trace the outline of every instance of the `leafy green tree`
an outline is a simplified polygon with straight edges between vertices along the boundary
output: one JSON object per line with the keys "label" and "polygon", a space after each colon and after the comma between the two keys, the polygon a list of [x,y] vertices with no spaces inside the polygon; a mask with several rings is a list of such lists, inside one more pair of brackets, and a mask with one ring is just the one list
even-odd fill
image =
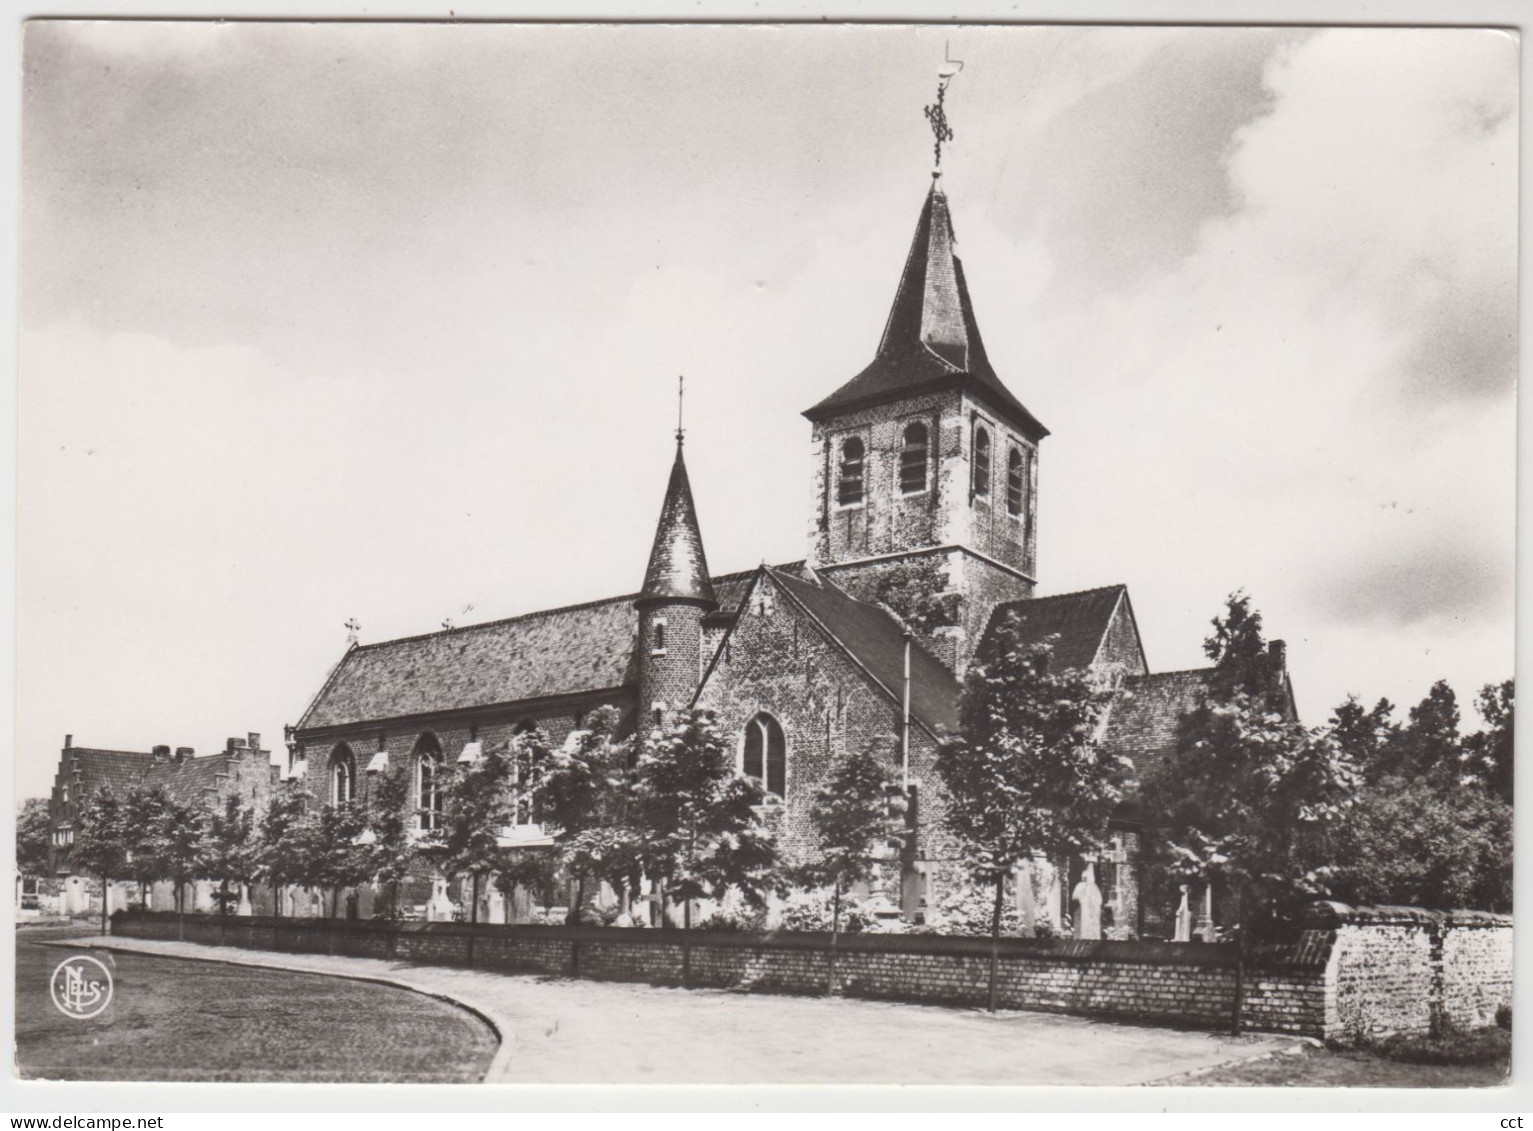
{"label": "leafy green tree", "polygon": [[1102,845],[1131,767],[1126,759],[1105,753],[1094,740],[1111,693],[1086,672],[1074,669],[1055,670],[1051,664],[1054,639],[1027,645],[1014,613],[1001,624],[995,640],[968,673],[960,700],[960,732],[940,743],[935,767],[948,799],[943,821],[963,846],[966,867],[977,882],[993,888],[990,1008],[994,1009],[998,943],[1005,879],[1022,863],[1041,853],[1051,859],[1093,851]]}
{"label": "leafy green tree", "polygon": [[[306,795],[290,783],[273,795],[258,824],[256,860],[256,875],[272,889],[274,916],[279,922],[282,917],[282,891],[288,885],[303,882],[305,871],[302,836],[307,800]],[[274,929],[280,939],[280,926]]]}
{"label": "leafy green tree", "polygon": [[1396,730],[1388,742],[1384,744],[1371,768],[1371,777],[1407,775],[1427,775],[1441,777],[1444,782],[1457,779],[1463,772],[1464,749],[1460,728],[1461,715],[1455,692],[1447,682],[1441,680],[1434,684],[1425,698],[1408,712],[1408,722]]}
{"label": "leafy green tree", "polygon": [[132,790],[125,800],[127,833],[128,868],[132,878],[139,884],[141,901],[146,908],[150,905],[149,890],[154,883],[170,878],[168,832],[172,802],[162,787]]}
{"label": "leafy green tree", "polygon": [[172,799],[160,812],[163,830],[160,840],[162,846],[164,875],[173,883],[178,914],[178,939],[184,938],[184,922],[186,911],[186,886],[197,879],[204,851],[204,841],[207,831],[206,815],[199,807],[183,804]]}
{"label": "leafy green tree", "polygon": [[[756,812],[765,796],[759,782],[736,775],[732,747],[719,732],[712,711],[695,709],[686,712],[643,753],[636,768],[632,804],[633,826],[639,833],[639,854],[644,873],[662,884],[666,899],[682,905],[685,930],[690,930],[692,901],[705,898],[721,900],[733,889],[753,908],[763,907],[767,893],[780,887],[775,845]],[[690,949],[683,948],[683,979],[689,978]]]}
{"label": "leafy green tree", "polygon": [[551,832],[564,863],[576,880],[576,894],[570,920],[577,922],[585,902],[587,880],[607,881],[621,894],[633,891],[637,883],[636,838],[627,823],[630,742],[615,739],[620,716],[613,707],[602,707],[560,749],[548,751],[537,784],[540,814],[544,827]]}
{"label": "leafy green tree", "polygon": [[1466,738],[1464,744],[1465,767],[1469,775],[1493,796],[1507,805],[1513,804],[1514,764],[1515,745],[1514,740],[1515,680],[1509,679],[1499,684],[1486,684],[1477,697],[1477,707],[1486,724],[1482,730]]}
{"label": "leafy green tree", "polygon": [[1501,911],[1511,910],[1512,842],[1512,809],[1504,801],[1472,786],[1445,787],[1442,776],[1400,772],[1383,776],[1363,787],[1338,838],[1335,873],[1329,884],[1335,897],[1354,903],[1406,904],[1439,909],[1470,908]]}
{"label": "leafy green tree", "polygon": [[24,801],[18,810],[17,827],[17,868],[19,873],[25,876],[39,876],[47,873],[49,864],[51,825],[47,798],[29,798]]}
{"label": "leafy green tree", "polygon": [[222,808],[213,808],[207,816],[206,832],[201,844],[198,867],[204,876],[219,882],[218,902],[220,916],[231,914],[231,904],[238,906],[240,896],[230,893],[230,883],[237,883],[241,889],[254,881],[259,869],[259,846],[255,834],[255,812],[238,794],[232,792],[225,797]]}
{"label": "leafy green tree", "polygon": [[124,804],[107,789],[103,789],[93,797],[83,813],[71,853],[72,865],[81,871],[100,878],[102,890],[101,922],[103,935],[109,932],[108,904],[109,900],[109,886],[112,880],[126,875],[128,867],[128,829]]}
{"label": "leafy green tree", "polygon": [[893,745],[893,739],[878,739],[836,761],[828,778],[816,792],[809,814],[817,845],[811,860],[798,870],[798,878],[810,887],[832,888],[831,945],[828,974],[828,994],[836,993],[836,960],[841,928],[842,893],[875,877],[881,849],[899,850],[904,844],[904,822],[908,802],[879,752]]}
{"label": "leafy green tree", "polygon": [[1156,822],[1151,855],[1172,876],[1220,883],[1235,893],[1242,938],[1275,930],[1299,898],[1328,894],[1337,832],[1361,783],[1357,765],[1327,730],[1309,730],[1288,716],[1283,689],[1274,687],[1253,657],[1265,654],[1259,615],[1250,610],[1248,597],[1232,594],[1225,617],[1215,619],[1216,632],[1205,641],[1205,651],[1215,662],[1208,698],[1180,719],[1176,746],[1143,781],[1140,796]]}
{"label": "leafy green tree", "polygon": [[1394,705],[1382,697],[1371,710],[1365,709],[1354,694],[1350,696],[1333,711],[1330,721],[1330,733],[1342,751],[1365,777],[1373,778],[1380,770],[1384,752],[1396,738],[1399,726],[1393,721]]}
{"label": "leafy green tree", "polygon": [[[503,864],[500,840],[503,829],[513,823],[516,809],[511,790],[516,779],[518,746],[514,743],[486,743],[477,759],[467,765],[455,767],[445,785],[441,820],[429,839],[447,875],[467,874],[471,880],[470,924],[477,924],[479,897],[482,883]],[[474,933],[469,933],[468,962],[473,963]]]}
{"label": "leafy green tree", "polygon": [[330,896],[330,920],[340,918],[340,898],[346,890],[366,881],[371,874],[368,848],[363,837],[366,826],[365,814],[361,806],[349,803],[335,804],[326,803],[308,813],[298,830],[297,843],[302,883],[328,892]]}
{"label": "leafy green tree", "polygon": [[558,876],[559,861],[555,851],[542,847],[519,846],[502,849],[498,866],[494,876],[494,882],[505,903],[505,921],[508,926],[512,923],[512,905],[517,889],[525,890],[536,902],[545,907],[549,906],[548,895]]}
{"label": "leafy green tree", "polygon": [[387,918],[401,919],[400,886],[408,877],[417,854],[411,808],[411,780],[404,768],[380,775],[371,792],[367,824],[373,836],[369,851],[372,878],[388,890]]}

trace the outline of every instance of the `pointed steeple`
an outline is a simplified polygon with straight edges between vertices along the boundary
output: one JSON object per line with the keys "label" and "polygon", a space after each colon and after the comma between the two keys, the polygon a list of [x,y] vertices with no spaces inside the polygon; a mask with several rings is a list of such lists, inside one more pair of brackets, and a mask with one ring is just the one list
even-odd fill
{"label": "pointed steeple", "polygon": [[700,530],[683,455],[683,440],[678,428],[676,453],[639,601],[644,602],[693,602],[715,608],[717,604],[708,569]]}
{"label": "pointed steeple", "polygon": [[946,196],[936,174],[925,201],[885,329],[872,364],[803,415],[814,421],[854,407],[862,407],[952,385],[970,385],[1002,415],[1035,440],[1048,431],[1003,384],[990,365],[979,332],[959,257]]}

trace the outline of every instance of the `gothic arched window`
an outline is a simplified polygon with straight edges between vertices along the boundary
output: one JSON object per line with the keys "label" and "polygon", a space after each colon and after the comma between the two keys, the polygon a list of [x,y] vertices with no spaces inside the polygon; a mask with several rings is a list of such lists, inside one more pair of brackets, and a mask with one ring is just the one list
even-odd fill
{"label": "gothic arched window", "polygon": [[864,465],[865,447],[863,441],[857,437],[850,437],[842,443],[840,454],[839,476],[837,497],[839,506],[847,506],[859,504],[864,500]]}
{"label": "gothic arched window", "polygon": [[928,450],[928,429],[923,423],[910,423],[904,431],[901,459],[900,480],[902,494],[914,494],[925,491],[927,486]]}
{"label": "gothic arched window", "polygon": [[343,744],[333,749],[330,760],[331,800],[334,805],[345,805],[355,800],[356,771],[355,760],[349,747]]}
{"label": "gothic arched window", "polygon": [[416,745],[415,764],[418,827],[427,830],[438,828],[442,818],[444,757],[439,743],[434,736],[428,734],[422,737]]}
{"label": "gothic arched window", "polygon": [[1023,512],[1024,491],[1026,476],[1026,464],[1024,455],[1020,449],[1014,447],[1009,451],[1007,479],[1007,509],[1009,514],[1019,517]]}
{"label": "gothic arched window", "polygon": [[974,442],[972,493],[977,496],[988,496],[990,492],[991,466],[991,445],[989,433],[982,425],[976,428]]}
{"label": "gothic arched window", "polygon": [[757,779],[768,792],[782,799],[786,792],[786,745],[784,732],[776,719],[769,714],[759,713],[746,724],[742,754],[742,771],[745,776]]}

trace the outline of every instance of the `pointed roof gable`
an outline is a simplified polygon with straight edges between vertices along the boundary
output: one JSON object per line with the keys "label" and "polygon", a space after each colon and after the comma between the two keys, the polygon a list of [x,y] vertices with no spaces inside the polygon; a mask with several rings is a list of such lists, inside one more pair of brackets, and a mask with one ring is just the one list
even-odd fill
{"label": "pointed roof gable", "polygon": [[1126,598],[1126,588],[1122,584],[1060,595],[1027,598],[998,605],[992,614],[980,647],[982,653],[1004,618],[1012,614],[1018,619],[1023,642],[1029,644],[1037,643],[1052,635],[1057,636],[1053,655],[1055,663],[1064,668],[1083,669],[1092,666],[1101,651],[1120,602]]}
{"label": "pointed roof gable", "polygon": [[702,539],[683,455],[680,434],[660,519],[639,598],[640,602],[677,600],[694,601],[712,607],[717,607],[716,596],[709,577]]}
{"label": "pointed roof gable", "polygon": [[[763,565],[761,572],[855,661],[896,704],[900,703],[903,689],[904,627],[886,610],[853,597],[819,574],[811,581]],[[960,686],[950,671],[915,640],[911,642],[911,714],[915,722],[934,736],[957,728]]]}
{"label": "pointed roof gable", "polygon": [[896,296],[875,358],[869,366],[803,415],[814,421],[846,409],[877,403],[944,386],[967,386],[982,396],[1003,417],[1036,440],[1049,432],[1008,390],[990,366],[978,329],[959,257],[954,252],[955,239],[945,195],[935,180],[921,213]]}

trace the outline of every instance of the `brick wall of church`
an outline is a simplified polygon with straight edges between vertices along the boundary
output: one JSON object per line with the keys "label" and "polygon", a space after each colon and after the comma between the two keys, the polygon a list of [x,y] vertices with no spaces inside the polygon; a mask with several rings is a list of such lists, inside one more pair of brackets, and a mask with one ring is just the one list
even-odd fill
{"label": "brick wall of church", "polygon": [[[698,702],[716,711],[721,729],[738,741],[746,722],[759,711],[770,712],[783,727],[787,741],[787,794],[780,820],[780,842],[789,856],[801,860],[814,844],[807,814],[814,794],[840,752],[861,747],[878,737],[898,735],[900,709],[871,685],[863,672],[813,626],[787,606],[788,597],[776,592],[764,611],[760,602],[749,601]],[[934,782],[935,742],[915,725],[911,732],[911,776],[926,783]],[[921,855],[954,855],[938,828],[942,803],[935,796],[923,808]]]}
{"label": "brick wall of church", "polygon": [[[639,642],[640,686],[638,702],[641,733],[647,733],[652,723],[651,713],[656,703],[664,703],[668,713],[684,709],[694,697],[702,672],[703,609],[695,604],[676,603],[651,605],[641,608]],[[657,633],[662,625],[664,639],[663,646]]]}

